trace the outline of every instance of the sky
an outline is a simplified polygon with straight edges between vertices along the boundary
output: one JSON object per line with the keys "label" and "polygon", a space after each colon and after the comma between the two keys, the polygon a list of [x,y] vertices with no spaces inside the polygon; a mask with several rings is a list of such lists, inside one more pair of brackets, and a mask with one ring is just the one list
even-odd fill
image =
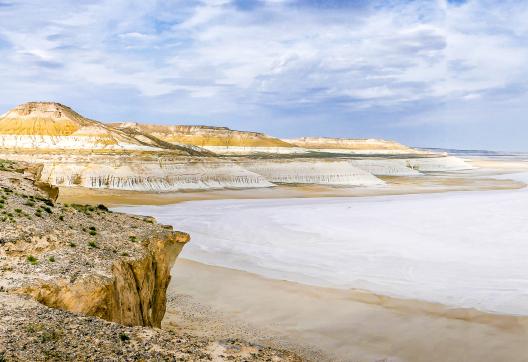
{"label": "sky", "polygon": [[377,1],[357,0],[75,0],[20,1],[0,0],[0,113],[26,101],[58,101],[91,118],[106,122],[127,121],[162,124],[202,124],[265,132],[280,137],[316,136],[393,139],[413,146],[450,148],[528,151],[528,1],[454,0],[420,1],[398,0]]}

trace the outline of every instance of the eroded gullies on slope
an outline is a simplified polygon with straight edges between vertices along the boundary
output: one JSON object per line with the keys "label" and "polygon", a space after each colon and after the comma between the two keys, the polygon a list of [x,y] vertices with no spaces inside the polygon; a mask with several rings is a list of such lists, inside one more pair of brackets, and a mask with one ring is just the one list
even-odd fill
{"label": "eroded gullies on slope", "polygon": [[[66,106],[50,102],[32,102],[18,106],[0,117],[0,157],[21,161],[38,162],[45,165],[39,179],[57,186],[160,192],[195,190],[255,188],[271,187],[277,184],[314,184],[344,186],[378,186],[384,183],[376,176],[391,175],[419,175],[423,172],[446,171],[467,169],[468,165],[463,160],[420,151],[392,142],[380,140],[352,140],[318,139],[316,143],[305,140],[306,148],[257,132],[234,131],[223,127],[189,126],[162,126],[125,123],[109,125],[85,118]],[[334,155],[344,149],[348,153],[352,150],[355,155]],[[325,148],[312,148],[325,146],[333,151],[327,153]]]}

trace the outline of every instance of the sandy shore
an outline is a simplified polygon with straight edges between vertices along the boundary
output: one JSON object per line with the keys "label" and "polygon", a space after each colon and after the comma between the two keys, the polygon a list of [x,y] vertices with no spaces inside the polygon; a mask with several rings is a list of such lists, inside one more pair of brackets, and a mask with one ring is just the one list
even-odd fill
{"label": "sandy shore", "polygon": [[314,287],[283,281],[267,279],[250,273],[206,265],[179,258],[172,272],[173,279],[169,288],[169,304],[163,328],[183,329],[195,334],[224,338],[235,335],[258,342],[294,350],[310,360],[324,361],[526,361],[528,357],[526,342],[528,338],[528,318],[485,314],[474,310],[449,309],[441,305],[383,297],[364,292]]}

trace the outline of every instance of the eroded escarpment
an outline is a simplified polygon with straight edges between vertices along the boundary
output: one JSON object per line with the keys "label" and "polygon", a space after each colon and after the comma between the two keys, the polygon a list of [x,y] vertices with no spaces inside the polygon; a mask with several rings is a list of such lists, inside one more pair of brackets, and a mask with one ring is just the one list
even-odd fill
{"label": "eroded escarpment", "polygon": [[50,184],[62,187],[81,187],[97,189],[109,189],[154,192],[172,192],[184,190],[200,190],[230,188],[257,188],[274,186],[262,176],[250,171],[229,160],[204,157],[197,158],[131,154],[127,155],[109,154],[105,155],[97,154],[59,154],[8,152],[0,152],[0,158],[4,158],[19,161],[35,162],[43,164],[39,179]]}
{"label": "eroded escarpment", "polygon": [[150,192],[175,192],[190,190],[265,188],[281,184],[313,184],[337,186],[371,186],[384,184],[377,176],[415,176],[424,172],[455,171],[470,168],[463,160],[416,149],[391,141],[372,139],[305,138],[289,142],[257,132],[237,131],[222,127],[192,126],[169,126],[126,123],[106,124],[84,117],[68,107],[54,102],[31,102],[16,107],[0,117],[0,159],[38,163],[43,165],[38,180],[56,186]]}
{"label": "eroded escarpment", "polygon": [[107,320],[127,325],[134,325],[160,327],[165,311],[166,300],[165,293],[170,280],[170,269],[177,255],[188,238],[187,234],[179,233],[161,235],[145,240],[144,245],[147,250],[143,251],[137,258],[131,257],[122,257],[112,263],[109,274],[86,274],[77,279],[75,275],[59,277],[51,280],[38,280],[14,290],[21,293],[27,294],[47,306],[98,317]]}
{"label": "eroded escarpment", "polygon": [[383,185],[384,182],[363,169],[356,167],[346,160],[328,159],[294,159],[263,159],[243,160],[239,161],[240,165],[249,170],[266,178],[269,182],[281,184],[315,184],[341,186],[374,186]]}
{"label": "eroded escarpment", "polygon": [[123,324],[159,327],[165,311],[165,292],[170,280],[170,269],[183,246],[189,239],[188,234],[172,231],[170,227],[156,224],[153,219],[135,217],[111,212],[103,206],[69,205],[55,204],[50,195],[56,197],[55,189],[34,181],[39,169],[5,161],[0,177],[1,233],[0,258],[1,276],[0,285],[5,291],[26,294],[48,306],[98,317]]}
{"label": "eroded escarpment", "polygon": [[394,141],[379,139],[359,139],[341,138],[319,137],[302,137],[304,138],[290,139],[285,139],[284,141],[294,145],[300,147],[310,150],[314,150],[332,153],[352,153],[375,154],[416,154],[425,153],[427,152],[419,151]]}

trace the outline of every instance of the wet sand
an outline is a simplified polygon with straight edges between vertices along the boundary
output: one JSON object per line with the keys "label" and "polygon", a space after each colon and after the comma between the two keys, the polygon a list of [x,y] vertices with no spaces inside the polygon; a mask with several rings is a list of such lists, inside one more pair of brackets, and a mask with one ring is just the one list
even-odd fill
{"label": "wet sand", "polygon": [[308,359],[316,361],[495,361],[528,361],[528,318],[485,314],[475,310],[452,309],[436,304],[384,297],[365,292],[315,287],[284,281],[268,279],[242,271],[210,266],[179,258],[172,272],[173,278],[168,292],[169,302],[163,328],[182,329],[194,334],[224,338],[235,335],[254,341],[294,350]]}

